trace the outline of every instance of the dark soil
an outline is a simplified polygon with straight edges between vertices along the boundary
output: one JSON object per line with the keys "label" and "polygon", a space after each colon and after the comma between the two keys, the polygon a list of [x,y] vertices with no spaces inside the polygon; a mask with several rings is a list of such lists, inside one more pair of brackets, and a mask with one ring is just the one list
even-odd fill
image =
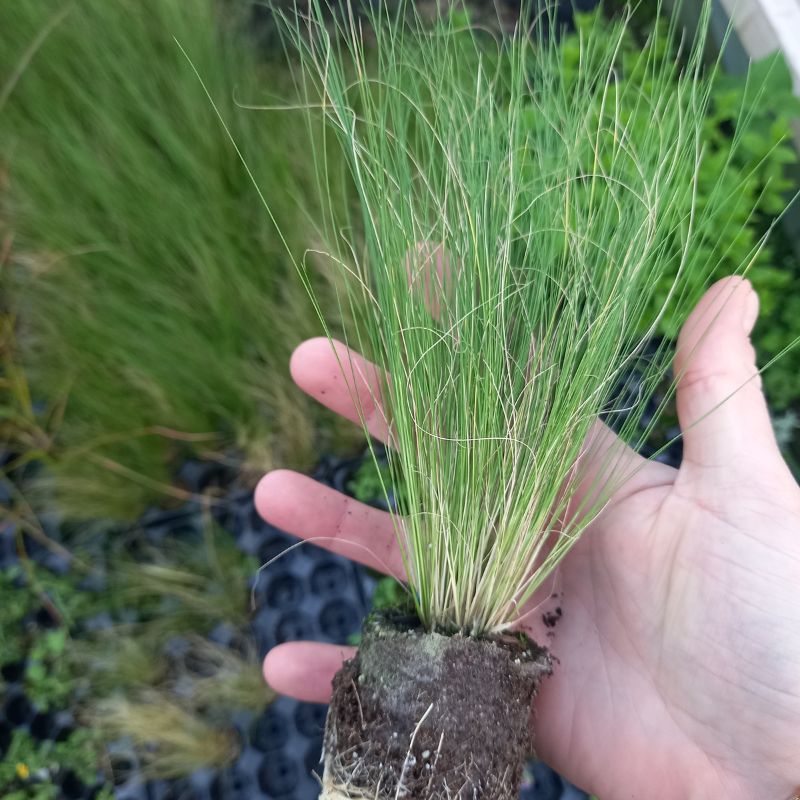
{"label": "dark soil", "polygon": [[530,705],[542,678],[552,672],[549,651],[526,639],[478,640],[458,635],[446,636],[400,625],[394,620],[374,616],[367,622],[358,655],[344,665],[333,681],[333,693],[326,731],[326,788],[333,786],[345,796],[425,800],[505,800],[518,797],[524,760],[530,751]]}
{"label": "dark soil", "polygon": [[551,611],[545,613],[542,618],[546,627],[551,629],[555,627],[563,614],[562,608],[560,606]]}

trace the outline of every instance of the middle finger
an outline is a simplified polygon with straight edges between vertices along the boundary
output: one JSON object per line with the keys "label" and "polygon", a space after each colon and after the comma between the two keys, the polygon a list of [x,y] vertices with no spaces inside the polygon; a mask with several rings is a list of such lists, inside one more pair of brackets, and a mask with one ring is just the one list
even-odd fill
{"label": "middle finger", "polygon": [[269,523],[287,532],[403,581],[405,572],[393,520],[390,514],[350,498],[302,474],[288,470],[277,470],[267,474],[259,483],[255,495],[255,504],[260,515]]}

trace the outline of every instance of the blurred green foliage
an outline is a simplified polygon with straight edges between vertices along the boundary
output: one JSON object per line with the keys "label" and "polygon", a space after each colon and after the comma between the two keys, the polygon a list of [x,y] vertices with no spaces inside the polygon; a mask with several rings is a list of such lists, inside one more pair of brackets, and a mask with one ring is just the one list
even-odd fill
{"label": "blurred green foliage", "polygon": [[25,676],[25,687],[27,696],[39,707],[46,710],[62,708],[66,705],[73,690],[73,670],[66,653],[67,630],[63,627],[44,632],[36,638],[28,654]]}
{"label": "blurred green foliage", "polygon": [[388,464],[378,465],[368,457],[358,468],[347,487],[354,497],[361,502],[368,503],[382,500],[386,491],[392,484],[391,472]]}
{"label": "blurred green foliage", "polygon": [[[79,579],[74,575],[57,575],[28,563],[25,569],[18,564],[0,571],[0,594],[3,598],[0,608],[0,665],[26,659],[26,676],[23,681],[29,686],[27,672],[34,669],[30,685],[36,695],[36,685],[44,679],[44,673],[52,661],[58,662],[59,669],[66,666],[68,659],[63,658],[67,634],[67,626],[79,619],[109,608],[111,594],[101,594],[78,590],[76,585]],[[61,626],[50,629],[44,628],[34,620],[38,611],[49,624]],[[66,683],[72,682],[66,673],[60,673]],[[32,696],[33,701],[39,702],[40,697]]]}
{"label": "blurred green foliage", "polygon": [[[16,316],[18,361],[45,419],[55,419],[49,471],[61,508],[74,517],[133,517],[148,503],[177,496],[170,485],[174,468],[189,452],[212,458],[243,457],[255,474],[275,464],[310,467],[318,448],[317,433],[328,419],[292,385],[287,368],[292,348],[321,327],[285,246],[299,259],[316,243],[314,229],[323,212],[314,202],[310,164],[318,150],[301,114],[241,108],[244,103],[270,105],[292,96],[291,80],[282,64],[262,59],[249,32],[251,4],[240,0],[84,0],[23,3],[0,0],[0,173],[4,173],[3,224],[10,233],[2,278]],[[309,273],[331,316],[338,312],[333,290],[310,257]],[[196,69],[232,133],[250,171],[243,166],[198,78]],[[262,207],[249,171],[269,201],[286,244]]]}
{"label": "blurred green foliage", "polygon": [[[686,273],[690,295],[700,297],[710,265],[713,278],[722,278],[749,264],[748,276],[759,294],[762,314],[754,336],[762,365],[780,353],[800,336],[800,296],[793,290],[800,281],[800,262],[779,227],[765,240],[765,236],[798,188],[790,169],[799,161],[791,139],[791,120],[800,116],[800,101],[793,94],[791,74],[780,52],[752,64],[747,76],[717,75],[703,127],[703,137],[694,202],[697,211],[705,210],[712,195],[716,198],[717,212],[701,222],[699,245],[687,254]],[[648,74],[639,69],[642,48],[653,48],[660,56],[680,64],[681,54],[670,50],[667,20],[653,21],[652,9],[646,3],[638,12],[643,19],[633,25],[621,48],[617,75],[610,86],[608,104],[621,97],[619,113],[628,125],[632,137],[655,123],[647,112],[648,103],[637,103],[629,89],[631,82],[644,97],[654,90]],[[800,397],[800,349],[795,349],[769,368],[764,377],[766,391],[773,409],[782,410]],[[562,46],[564,72],[577,74],[581,34],[591,27],[607,24],[600,11],[576,16],[578,30],[564,37]],[[668,312],[662,321],[661,334],[675,338],[684,319]],[[655,305],[662,305],[670,282],[665,281],[661,294],[654,298]],[[691,210],[691,193],[687,193],[687,221]]]}
{"label": "blurred green foliage", "polygon": [[408,590],[400,583],[396,580],[392,578],[383,576],[377,583],[372,598],[372,610],[405,608],[410,605],[410,601]]}
{"label": "blurred green foliage", "polygon": [[[30,565],[25,569],[19,565],[0,571],[0,593],[4,600],[0,607],[0,659],[1,665],[23,664],[20,680],[26,696],[38,711],[55,711],[69,708],[81,678],[81,672],[72,659],[68,650],[69,634],[66,624],[58,625],[51,613],[62,615],[62,622],[98,612],[107,605],[107,596],[77,590],[75,576],[58,576]],[[58,775],[71,772],[88,784],[94,784],[98,775],[100,744],[97,732],[79,727],[61,741],[37,740],[25,729],[21,728],[13,731],[10,743],[0,762],[0,795],[21,800],[54,800],[62,795],[55,780]]]}
{"label": "blurred green foliage", "polygon": [[[71,772],[87,785],[93,785],[98,777],[97,763],[99,742],[96,733],[87,729],[74,730],[64,741],[37,741],[26,729],[18,729],[13,732],[9,748],[0,763],[0,792],[5,800],[57,800],[63,796],[56,780],[57,776]],[[96,796],[98,800],[111,800],[114,792],[106,785]]]}

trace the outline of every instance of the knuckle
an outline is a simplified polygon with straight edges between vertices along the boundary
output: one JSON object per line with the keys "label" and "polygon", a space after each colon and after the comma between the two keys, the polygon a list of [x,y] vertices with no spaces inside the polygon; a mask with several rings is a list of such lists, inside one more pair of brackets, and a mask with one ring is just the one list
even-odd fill
{"label": "knuckle", "polygon": [[761,376],[756,369],[744,371],[716,370],[694,370],[690,368],[679,380],[679,391],[685,394],[690,394],[708,398],[717,401],[721,401],[748,387],[759,392],[762,388]]}

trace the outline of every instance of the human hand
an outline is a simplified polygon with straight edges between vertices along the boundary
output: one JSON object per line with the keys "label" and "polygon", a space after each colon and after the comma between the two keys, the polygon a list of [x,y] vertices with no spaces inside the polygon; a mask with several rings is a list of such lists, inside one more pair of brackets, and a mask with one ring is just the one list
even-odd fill
{"label": "human hand", "polygon": [[[558,660],[553,676],[544,682],[534,704],[536,753],[567,777],[605,800],[640,798],[650,800],[788,800],[800,781],[800,492],[778,451],[748,338],[758,313],[757,299],[747,281],[731,277],[712,286],[684,326],[676,359],[678,413],[684,436],[684,456],[680,470],[647,462],[616,495],[562,562],[558,575],[563,612],[551,649]],[[256,493],[257,508],[268,522],[338,552],[402,578],[402,564],[389,515],[354,501],[297,473],[277,470],[264,477]],[[353,355],[354,372],[346,379],[340,367],[350,356],[336,357],[326,338],[301,344],[292,358],[291,374],[302,389],[333,410],[356,422],[359,417],[347,383],[354,384],[371,434],[387,438],[386,417],[374,400],[380,382],[376,367]],[[269,652],[263,669],[274,690],[321,703],[329,699],[331,678],[354,649],[313,643],[286,643]],[[542,620],[532,618],[522,626],[531,638],[546,642]]]}

